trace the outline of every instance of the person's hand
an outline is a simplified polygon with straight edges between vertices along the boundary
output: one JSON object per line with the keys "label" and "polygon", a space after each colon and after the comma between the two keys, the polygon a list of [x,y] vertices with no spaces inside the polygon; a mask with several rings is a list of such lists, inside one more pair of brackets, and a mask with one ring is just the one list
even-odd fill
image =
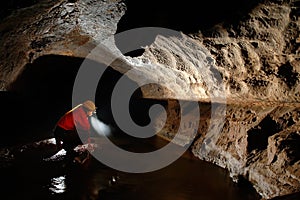
{"label": "person's hand", "polygon": [[89,143],[87,146],[87,150],[91,152],[93,152],[95,150],[94,145],[93,145]]}

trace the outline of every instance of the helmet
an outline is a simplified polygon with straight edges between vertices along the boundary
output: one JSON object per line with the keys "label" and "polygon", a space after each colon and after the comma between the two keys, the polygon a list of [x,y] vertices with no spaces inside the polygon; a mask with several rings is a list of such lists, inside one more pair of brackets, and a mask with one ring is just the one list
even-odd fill
{"label": "helmet", "polygon": [[90,111],[95,111],[96,109],[96,107],[93,101],[88,100],[86,101],[82,104],[84,108]]}

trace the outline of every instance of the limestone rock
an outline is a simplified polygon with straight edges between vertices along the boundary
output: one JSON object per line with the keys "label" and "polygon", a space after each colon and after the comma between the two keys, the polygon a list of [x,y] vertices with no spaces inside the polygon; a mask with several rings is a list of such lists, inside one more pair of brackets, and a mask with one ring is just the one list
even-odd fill
{"label": "limestone rock", "polygon": [[[116,30],[116,24],[125,11],[125,5],[119,1],[102,1],[80,0],[75,2],[61,1],[43,1],[30,7],[19,10],[3,21],[0,27],[1,36],[1,47],[5,49],[1,55],[1,75],[2,90],[9,88],[9,86],[22,71],[26,63],[31,62],[38,57],[47,54],[55,54],[85,57],[95,46],[108,39],[108,54],[120,58],[121,62],[116,62],[111,65],[114,69],[123,72],[129,69],[134,69],[128,76],[135,81],[143,83],[145,79],[165,87],[159,89],[154,84],[149,88],[142,89],[145,98],[175,98],[204,101],[215,101],[211,98],[218,98],[222,100],[226,97],[228,101],[268,101],[295,102],[299,101],[299,51],[298,47],[299,27],[299,22],[297,18],[297,3],[293,1],[289,2],[281,1],[261,3],[249,13],[247,17],[237,24],[220,24],[210,31],[196,34],[177,36],[158,36],[152,45],[145,47],[145,53],[141,57],[133,59],[122,55],[114,44],[112,37]],[[19,18],[25,19],[20,22]]]}
{"label": "limestone rock", "polygon": [[[167,106],[167,112],[168,116],[166,124],[158,134],[164,138],[171,140],[177,135],[182,140],[172,140],[180,145],[186,145],[192,143],[192,150],[195,155],[201,159],[214,163],[221,167],[228,169],[234,181],[238,182],[245,179],[250,181],[263,198],[268,199],[293,193],[300,191],[300,175],[298,171],[300,160],[299,141],[300,137],[299,130],[300,120],[299,116],[300,112],[298,104],[277,105],[272,103],[261,103],[245,105],[230,104],[224,105],[200,104],[200,116],[195,115],[193,111],[182,113],[179,103],[173,100],[169,100]],[[181,117],[189,119],[190,124],[180,120]],[[196,130],[199,135],[195,136],[187,133],[191,133]],[[159,117],[156,124],[162,123]],[[179,132],[179,126],[185,127]]]}
{"label": "limestone rock", "polygon": [[1,38],[0,41],[1,50],[0,59],[0,67],[1,73],[0,78],[1,86],[1,90],[7,90],[10,85],[23,70],[25,65],[32,62],[37,58],[43,55],[47,55],[52,54],[79,57],[84,57],[94,48],[97,43],[112,36],[115,32],[118,21],[125,11],[125,5],[120,1],[106,1],[84,0],[73,1],[61,0],[56,0],[52,1],[46,0],[42,0],[33,5],[15,11],[9,16],[2,20],[0,27]]}
{"label": "limestone rock", "polygon": [[[221,86],[224,86],[224,93],[228,101],[250,102],[261,101],[292,102],[299,102],[300,98],[299,78],[300,78],[299,48],[298,41],[300,26],[299,20],[297,14],[299,7],[296,1],[287,2],[283,1],[276,1],[274,2],[266,2],[260,4],[247,15],[245,19],[236,24],[220,24],[216,26],[212,30],[197,34],[189,35],[195,39],[188,43],[183,42],[174,44],[174,39],[170,38],[158,39],[151,46],[147,47],[143,57],[150,59],[152,63],[163,65],[176,71],[180,71],[183,77],[189,91],[193,93],[199,93],[199,97],[210,98],[202,94],[208,91],[202,82],[210,75],[205,72],[202,76],[199,71],[203,72],[202,67],[218,74],[222,77],[222,84],[215,83],[218,89],[222,90]],[[175,47],[180,47],[186,54],[183,53]],[[205,52],[205,48],[209,50],[211,54]],[[193,44],[190,51],[189,44]],[[195,86],[198,91],[193,91]],[[200,64],[201,60],[206,63]],[[219,80],[211,79],[214,82]],[[203,93],[199,90],[204,89]],[[202,53],[202,57],[198,54]]]}
{"label": "limestone rock", "polygon": [[[122,55],[121,50],[115,45],[113,37],[117,28],[117,23],[126,10],[125,4],[120,0],[101,1],[89,0],[68,1],[64,0],[42,0],[34,4],[17,10],[0,22],[0,90],[9,90],[10,86],[22,72],[27,63],[33,62],[38,57],[49,54],[64,55],[84,58],[99,44],[104,42],[103,49],[99,49],[101,58],[93,57],[107,64],[114,58],[119,58],[111,63],[111,67],[123,73],[139,84],[151,83],[141,88],[145,98],[168,99],[167,113],[174,121],[168,121],[159,134],[171,140],[178,131],[181,113],[176,99],[219,104],[200,106],[200,119],[197,112],[182,113],[186,120],[180,130],[178,144],[185,145],[193,142],[192,147],[194,154],[200,158],[214,163],[229,170],[235,181],[242,177],[250,181],[261,195],[266,199],[300,191],[299,156],[299,130],[300,74],[299,47],[300,39],[299,0],[289,0],[263,1],[236,23],[225,22],[217,25],[210,30],[199,31],[192,34],[158,35],[152,44],[145,47],[145,52],[142,56],[134,58]],[[196,139],[192,141],[196,133]]]}

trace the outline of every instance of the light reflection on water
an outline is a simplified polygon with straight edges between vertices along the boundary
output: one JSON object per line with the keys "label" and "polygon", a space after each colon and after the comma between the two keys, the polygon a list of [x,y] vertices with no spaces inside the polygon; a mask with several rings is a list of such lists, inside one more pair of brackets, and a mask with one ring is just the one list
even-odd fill
{"label": "light reflection on water", "polygon": [[[213,199],[236,200],[244,199],[247,200],[260,200],[253,188],[245,187],[240,187],[234,184],[228,175],[227,171],[211,164],[201,161],[192,156],[190,152],[186,152],[183,156],[170,165],[160,170],[152,172],[139,174],[134,174],[122,172],[112,169],[93,159],[89,168],[83,169],[79,166],[69,165],[63,160],[54,158],[37,160],[37,156],[41,153],[37,148],[38,152],[28,152],[27,156],[23,158],[19,157],[13,168],[9,168],[6,172],[3,172],[1,177],[4,182],[10,182],[3,188],[5,199],[16,199],[31,200],[35,199],[60,200],[84,200],[88,199],[93,200],[141,200],[139,199],[148,200],[184,200]],[[165,142],[155,138],[149,141],[139,140],[122,140],[117,142],[122,147],[129,150],[150,150],[165,145]],[[60,155],[66,153],[62,151],[58,153]]]}
{"label": "light reflection on water", "polygon": [[51,185],[49,189],[51,191],[57,194],[59,194],[65,192],[66,187],[65,180],[65,176],[59,176],[61,177],[52,178],[51,181]]}
{"label": "light reflection on water", "polygon": [[[76,169],[67,173],[65,181],[66,185],[65,197],[60,199],[75,199],[82,200],[86,199],[97,200],[128,200],[153,200],[186,200],[211,199],[238,200],[242,199],[249,200],[258,200],[260,198],[254,190],[248,186],[242,187],[238,186],[232,182],[227,171],[211,164],[196,159],[190,152],[186,152],[183,156],[169,166],[160,170],[152,172],[139,174],[134,174],[122,172],[112,169],[94,160],[88,170],[81,170]],[[157,142],[160,143],[159,139],[148,143],[139,142],[143,149],[152,149],[152,145],[156,146]],[[123,147],[129,142],[131,147],[134,142],[132,141],[124,141]],[[54,194],[55,197],[62,197],[58,194]]]}

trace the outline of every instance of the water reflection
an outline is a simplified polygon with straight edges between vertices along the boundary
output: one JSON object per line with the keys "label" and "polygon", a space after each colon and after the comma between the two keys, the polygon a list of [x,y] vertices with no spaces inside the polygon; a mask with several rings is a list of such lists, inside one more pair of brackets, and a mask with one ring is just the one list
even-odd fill
{"label": "water reflection", "polygon": [[[136,174],[122,172],[112,169],[93,159],[88,170],[80,168],[79,166],[73,166],[65,169],[64,174],[61,178],[51,179],[51,181],[56,180],[57,185],[64,183],[65,188],[63,193],[53,193],[50,195],[51,199],[72,199],[84,200],[88,199],[93,200],[128,200],[126,199],[135,200],[170,200],[181,200],[186,199],[190,200],[197,199],[223,199],[238,200],[242,199],[249,200],[261,199],[255,191],[250,185],[239,186],[232,182],[227,171],[211,164],[197,159],[191,153],[186,152],[182,157],[167,167],[160,170],[148,173]],[[154,138],[155,142],[141,143],[139,148],[147,149],[151,149],[158,144],[164,143],[160,138]],[[41,197],[48,198],[47,194],[41,194]],[[122,144],[127,144],[124,140]],[[57,180],[64,180],[60,182]]]}
{"label": "water reflection", "polygon": [[50,185],[49,190],[53,192],[54,193],[59,194],[65,192],[66,187],[65,182],[65,176],[59,176],[61,177],[52,178],[51,181],[51,187]]}

